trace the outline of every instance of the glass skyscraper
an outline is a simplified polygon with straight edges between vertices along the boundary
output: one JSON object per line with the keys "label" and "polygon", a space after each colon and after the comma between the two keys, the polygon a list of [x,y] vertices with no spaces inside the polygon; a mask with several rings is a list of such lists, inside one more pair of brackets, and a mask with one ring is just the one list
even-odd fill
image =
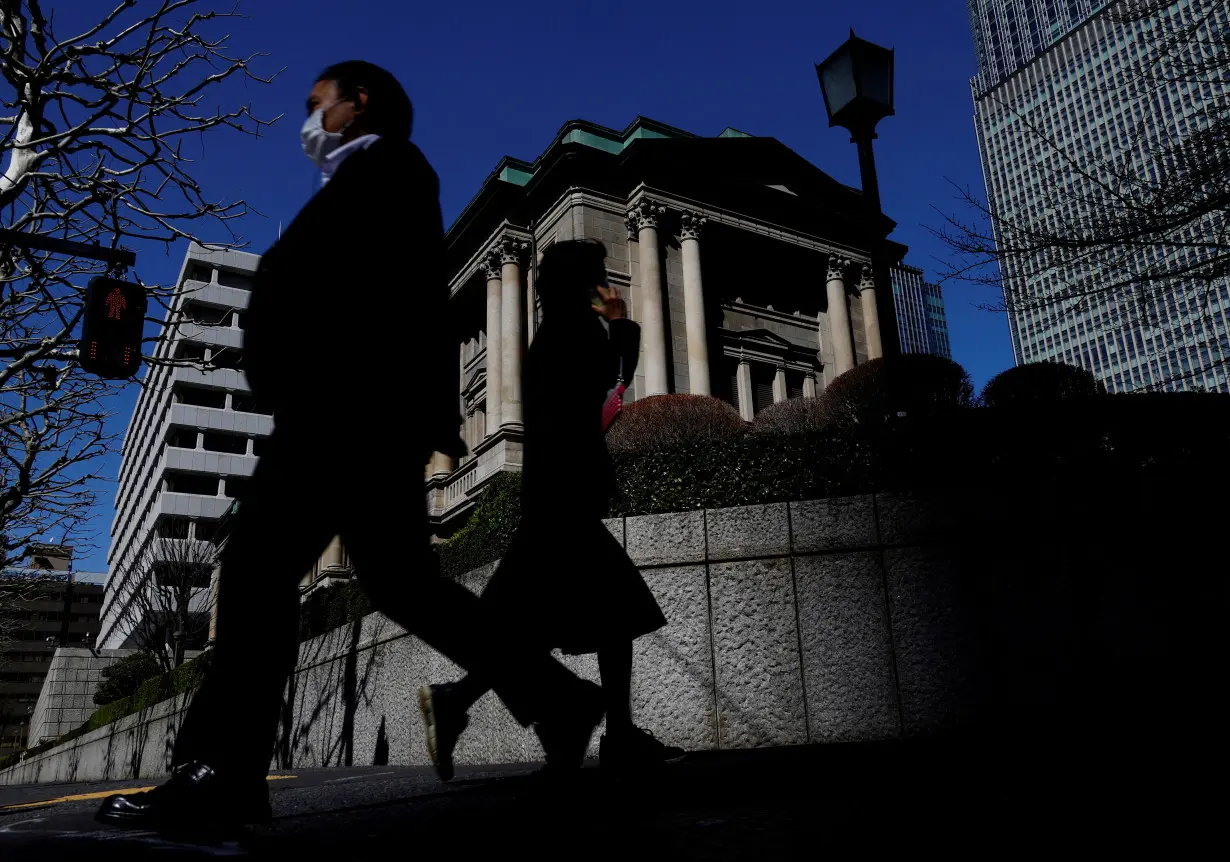
{"label": "glass skyscraper", "polygon": [[952,359],[945,311],[940,286],[925,282],[922,270],[904,265],[892,267],[891,278],[901,344],[903,353],[928,353]]}
{"label": "glass skyscraper", "polygon": [[[987,201],[1001,242],[1003,224],[1055,234],[1100,218],[1095,201],[1125,173],[1141,178],[1141,188],[1158,181],[1158,152],[1228,108],[1230,85],[1224,75],[1177,75],[1144,84],[1162,29],[1158,19],[1126,23],[1115,12],[1122,4],[1103,0],[967,0],[979,70],[971,82]],[[1002,258],[1000,269],[1016,362],[1060,361],[1089,369],[1113,392],[1151,388],[1229,391],[1227,329],[1230,301],[1226,279],[1184,282],[1170,274],[1191,264],[1201,245],[1226,229],[1225,213],[1183,225],[1168,243],[1103,249],[1084,255],[1052,251]],[[1176,0],[1165,9],[1161,23],[1192,27],[1193,42],[1203,47],[1224,41],[1230,22],[1230,4],[1223,0]]]}

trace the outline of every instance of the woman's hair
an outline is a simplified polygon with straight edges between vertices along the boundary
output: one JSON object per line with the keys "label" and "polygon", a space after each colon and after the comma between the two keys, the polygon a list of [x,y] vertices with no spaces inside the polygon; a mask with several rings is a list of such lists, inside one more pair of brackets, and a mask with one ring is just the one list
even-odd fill
{"label": "woman's hair", "polygon": [[583,301],[596,286],[608,283],[605,262],[607,254],[605,246],[597,240],[569,240],[555,243],[545,250],[537,275],[536,289],[544,303],[558,304],[561,300],[577,302]]}
{"label": "woman's hair", "polygon": [[400,140],[409,139],[412,130],[413,111],[411,102],[401,85],[393,75],[384,69],[366,61],[354,60],[331,65],[318,76],[317,81],[332,81],[337,85],[341,98],[348,100],[357,99],[359,88],[367,91],[368,99],[364,114],[365,127],[372,133]]}

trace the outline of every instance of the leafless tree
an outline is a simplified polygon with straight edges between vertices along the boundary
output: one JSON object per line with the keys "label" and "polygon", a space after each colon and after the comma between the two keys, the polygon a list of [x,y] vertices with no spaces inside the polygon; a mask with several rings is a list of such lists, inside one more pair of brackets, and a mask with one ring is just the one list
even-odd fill
{"label": "leafless tree", "polygon": [[[243,200],[211,199],[193,175],[196,141],[220,128],[257,136],[265,125],[245,104],[214,108],[218,101],[234,98],[235,82],[269,82],[250,69],[258,55],[235,55],[221,26],[238,13],[202,9],[202,0],[99,0],[94,22],[63,33],[42,0],[0,0],[0,99],[0,224],[13,230],[112,248],[197,239],[201,231],[223,232],[229,246],[243,244],[230,226],[249,211]],[[75,360],[85,288],[90,278],[106,271],[105,263],[19,248],[0,244],[0,546],[0,565],[21,561],[30,540],[48,532],[69,533],[90,512],[95,463],[115,442],[105,431],[105,397],[124,384],[84,376]],[[147,285],[152,308],[168,308],[176,287]]]}
{"label": "leafless tree", "polygon": [[181,537],[158,536],[146,544],[128,576],[122,580],[120,588],[129,594],[115,604],[121,608],[119,626],[129,631],[133,645],[156,656],[165,671],[172,670],[183,663],[185,650],[203,645],[207,636],[214,597],[210,582],[217,560],[218,548],[212,543],[189,537],[186,528]]}
{"label": "leafless tree", "polygon": [[[1064,97],[1047,81],[1023,98],[1005,97],[1002,106],[1022,133],[1020,184],[1032,187],[1030,196],[1047,202],[1037,212],[1006,212],[970,190],[958,190],[966,213],[946,216],[944,226],[936,230],[956,254],[943,275],[1001,287],[1003,300],[986,305],[1013,315],[1031,312],[1065,318],[1097,308],[1109,330],[1144,327],[1193,356],[1191,369],[1155,381],[1154,386],[1185,387],[1211,374],[1223,375],[1230,360],[1226,332],[1217,330],[1212,313],[1225,298],[1230,264],[1230,28],[1226,0],[1118,0],[1098,25],[1114,35],[1140,28],[1146,36],[1132,40],[1138,59],[1111,68],[1102,84],[1088,79],[1077,98],[1126,106],[1095,132],[1106,137],[1109,146],[1092,147],[1060,124],[1050,124],[1041,102]],[[1176,113],[1165,102],[1182,98],[1187,118],[1172,125],[1154,119]]]}

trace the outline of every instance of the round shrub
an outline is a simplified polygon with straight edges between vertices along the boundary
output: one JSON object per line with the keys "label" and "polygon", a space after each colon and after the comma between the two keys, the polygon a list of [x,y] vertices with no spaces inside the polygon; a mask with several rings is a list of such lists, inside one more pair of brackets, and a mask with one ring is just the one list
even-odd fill
{"label": "round shrub", "polygon": [[819,409],[822,423],[828,427],[847,428],[856,424],[875,424],[903,412],[912,419],[929,418],[972,407],[975,402],[972,381],[962,366],[947,358],[926,354],[903,354],[869,361],[839,376],[821,393]]}
{"label": "round shrub", "polygon": [[101,681],[93,697],[95,705],[103,706],[133,695],[142,683],[163,673],[162,667],[157,658],[149,652],[141,651],[122,658],[102,670],[100,674]]}
{"label": "round shrub", "polygon": [[753,431],[757,434],[772,434],[789,435],[813,432],[821,429],[825,426],[823,409],[818,398],[792,398],[769,406],[756,415],[753,425]]}
{"label": "round shrub", "polygon": [[747,429],[747,424],[733,407],[720,399],[708,396],[674,394],[648,397],[625,405],[621,413],[609,429],[606,438],[610,452],[651,451],[731,439]]}
{"label": "round shrub", "polygon": [[1045,361],[1016,366],[998,374],[989,381],[984,388],[981,397],[982,403],[989,407],[1013,407],[1051,404],[1063,401],[1090,399],[1106,393],[1105,387],[1088,370],[1057,362]]}

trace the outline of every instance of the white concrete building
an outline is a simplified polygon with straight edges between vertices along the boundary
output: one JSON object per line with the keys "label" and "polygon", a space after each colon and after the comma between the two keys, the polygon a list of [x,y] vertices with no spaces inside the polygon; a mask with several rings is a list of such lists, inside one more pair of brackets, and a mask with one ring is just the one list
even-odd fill
{"label": "white concrete building", "polygon": [[[146,548],[157,537],[198,541],[210,539],[217,522],[252,473],[264,439],[273,431],[273,416],[255,404],[242,371],[243,318],[259,256],[235,251],[209,250],[193,243],[185,257],[178,283],[180,290],[166,316],[163,339],[159,341],[124,439],[108,561],[108,576],[98,646],[110,649],[127,647],[137,619],[124,612],[138,589],[147,589],[148,573],[141,562]],[[156,359],[202,359],[206,369],[158,365]]]}

